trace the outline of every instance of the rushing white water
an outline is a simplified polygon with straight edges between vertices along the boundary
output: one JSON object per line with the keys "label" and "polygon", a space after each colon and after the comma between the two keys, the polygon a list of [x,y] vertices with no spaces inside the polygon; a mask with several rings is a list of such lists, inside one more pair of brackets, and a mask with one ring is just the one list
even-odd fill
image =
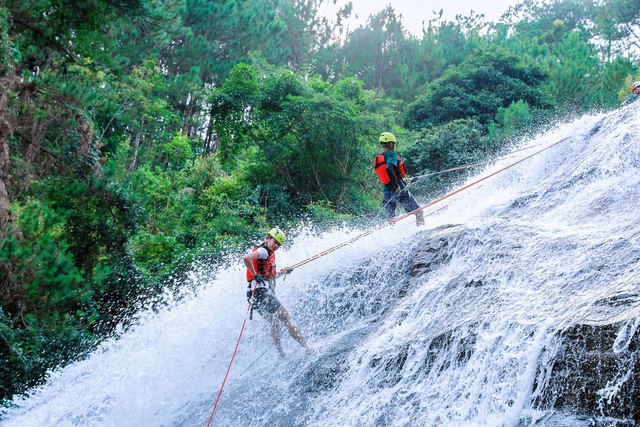
{"label": "rushing white water", "polygon": [[[575,324],[624,323],[612,348],[617,353],[625,352],[640,323],[640,219],[640,145],[640,104],[607,114],[587,116],[528,141],[517,154],[522,158],[565,137],[569,139],[428,209],[427,226],[417,229],[411,217],[371,234],[297,269],[278,285],[278,295],[317,352],[309,356],[283,331],[283,342],[291,356],[279,361],[266,322],[257,315],[248,324],[211,425],[221,426],[529,426],[548,415],[532,404],[545,385],[559,332]],[[156,313],[147,312],[133,330],[104,345],[90,357],[51,374],[47,383],[16,403],[2,418],[3,426],[206,426],[246,313],[244,270],[240,260],[212,276],[195,270],[191,276],[199,292]],[[290,266],[361,233],[341,228],[319,236],[303,231],[277,253],[278,267]],[[413,254],[423,238],[439,233],[440,226],[455,224],[457,233],[448,239],[448,259],[429,273],[412,279],[408,276]],[[479,172],[469,183],[516,161],[508,158]],[[570,416],[553,425],[588,425]],[[624,304],[607,305],[600,302],[615,296],[626,300]],[[600,393],[605,399],[618,392],[616,383]]]}

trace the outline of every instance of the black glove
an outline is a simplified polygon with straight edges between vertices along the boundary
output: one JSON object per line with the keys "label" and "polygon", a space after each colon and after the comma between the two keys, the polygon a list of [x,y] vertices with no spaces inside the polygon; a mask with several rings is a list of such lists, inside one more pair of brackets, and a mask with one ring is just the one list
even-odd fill
{"label": "black glove", "polygon": [[258,274],[257,273],[254,277],[255,280],[257,284],[262,284],[264,283],[264,279],[262,275]]}
{"label": "black glove", "polygon": [[395,201],[399,201],[402,193],[402,190],[395,190],[394,195],[394,197]]}

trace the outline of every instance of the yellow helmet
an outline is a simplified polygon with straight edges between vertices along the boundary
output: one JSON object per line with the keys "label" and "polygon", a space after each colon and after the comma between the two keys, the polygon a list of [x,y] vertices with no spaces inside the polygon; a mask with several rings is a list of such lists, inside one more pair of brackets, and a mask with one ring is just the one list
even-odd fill
{"label": "yellow helmet", "polygon": [[390,132],[384,132],[380,135],[379,140],[379,142],[383,145],[385,145],[392,142],[396,144],[396,139],[394,135]]}
{"label": "yellow helmet", "polygon": [[282,230],[276,227],[275,227],[270,230],[269,231],[267,235],[270,236],[280,243],[280,245],[284,244],[285,240],[285,235]]}

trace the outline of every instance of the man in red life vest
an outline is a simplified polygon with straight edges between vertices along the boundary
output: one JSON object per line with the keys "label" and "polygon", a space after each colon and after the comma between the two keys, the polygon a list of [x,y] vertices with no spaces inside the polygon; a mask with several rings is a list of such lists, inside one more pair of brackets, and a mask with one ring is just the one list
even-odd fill
{"label": "man in red life vest", "polygon": [[636,81],[631,85],[632,94],[628,99],[621,103],[620,107],[624,107],[625,106],[633,103],[639,99],[640,97],[640,81]]}
{"label": "man in red life vest", "polygon": [[292,321],[288,312],[275,295],[276,278],[291,271],[282,271],[276,274],[275,251],[285,242],[285,234],[277,227],[271,229],[266,236],[266,240],[243,257],[243,261],[247,269],[247,278],[249,289],[247,295],[252,304],[251,310],[255,310],[270,323],[272,337],[280,357],[286,357],[286,353],[282,347],[280,337],[280,320],[287,328],[289,333],[308,353],[312,352],[301,332]]}
{"label": "man in red life vest", "polygon": [[[378,155],[374,161],[374,168],[381,182],[384,186],[383,194],[387,215],[389,220],[395,217],[396,204],[399,202],[407,213],[420,208],[412,194],[406,189],[406,185],[402,178],[406,175],[404,165],[395,151],[396,141],[395,136],[389,132],[384,132],[379,136],[379,141],[382,147],[382,153]],[[419,226],[424,225],[423,212],[420,210],[415,213],[416,219],[416,224]]]}

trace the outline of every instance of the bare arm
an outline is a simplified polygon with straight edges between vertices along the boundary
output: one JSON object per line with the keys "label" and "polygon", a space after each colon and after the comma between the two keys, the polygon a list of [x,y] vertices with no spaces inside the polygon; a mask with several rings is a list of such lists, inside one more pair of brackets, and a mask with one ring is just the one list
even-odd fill
{"label": "bare arm", "polygon": [[257,273],[254,268],[253,261],[259,259],[260,255],[258,251],[252,251],[247,254],[243,257],[243,261],[246,267],[251,273],[254,277]]}

